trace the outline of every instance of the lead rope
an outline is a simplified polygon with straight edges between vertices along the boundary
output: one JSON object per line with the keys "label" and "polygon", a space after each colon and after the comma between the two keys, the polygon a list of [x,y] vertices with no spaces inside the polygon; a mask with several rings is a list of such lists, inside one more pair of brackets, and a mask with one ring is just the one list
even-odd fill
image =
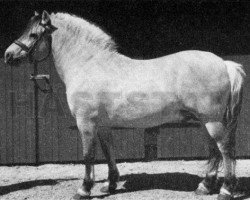
{"label": "lead rope", "polygon": [[[37,67],[38,63],[39,63],[44,60],[48,57],[49,54],[50,56],[51,51],[51,47],[49,53],[45,58],[44,58],[41,60],[37,61],[30,58],[31,63],[34,65],[34,73],[32,74],[30,74],[30,80],[34,82],[35,85],[41,92],[46,93],[53,93],[53,88],[50,82],[50,78],[52,77],[48,74],[38,74],[38,70]],[[46,89],[41,88],[37,81],[38,80],[45,80],[46,83],[49,87],[50,88]]]}
{"label": "lead rope", "polygon": [[[93,149],[94,159],[96,155],[96,149],[97,151],[96,147],[96,136],[94,140],[95,140],[94,142]],[[95,184],[95,159],[94,162],[92,165],[93,169],[92,168],[93,172],[93,180]]]}

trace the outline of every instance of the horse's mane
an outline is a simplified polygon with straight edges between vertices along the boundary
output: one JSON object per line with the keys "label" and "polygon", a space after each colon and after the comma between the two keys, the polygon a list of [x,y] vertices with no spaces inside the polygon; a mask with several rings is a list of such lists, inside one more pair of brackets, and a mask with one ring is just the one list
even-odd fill
{"label": "horse's mane", "polygon": [[106,33],[102,30],[92,23],[75,15],[73,15],[66,13],[53,13],[52,12],[51,17],[52,20],[61,21],[61,25],[65,27],[68,32],[72,32],[72,35],[82,37],[84,38],[85,42],[95,46],[99,48],[111,51],[116,51],[116,45],[112,38]]}

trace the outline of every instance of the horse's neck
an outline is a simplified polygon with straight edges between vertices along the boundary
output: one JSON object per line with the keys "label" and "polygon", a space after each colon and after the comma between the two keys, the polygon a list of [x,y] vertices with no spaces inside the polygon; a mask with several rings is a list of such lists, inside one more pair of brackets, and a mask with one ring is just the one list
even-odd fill
{"label": "horse's neck", "polygon": [[74,76],[78,75],[79,71],[84,69],[86,62],[88,62],[92,59],[96,58],[99,54],[103,54],[105,57],[105,52],[93,45],[93,48],[90,47],[91,44],[86,45],[84,42],[84,35],[82,35],[78,32],[73,33],[68,30],[62,22],[58,20],[55,20],[51,22],[59,29],[52,34],[52,51],[55,65],[59,74],[61,78],[67,86],[67,83],[74,79]]}
{"label": "horse's neck", "polygon": [[[72,45],[71,47],[68,41],[70,39],[66,37],[65,38],[61,37],[62,38],[58,37],[56,33],[54,36],[53,34],[52,44],[52,48],[53,56],[56,68],[61,78],[65,83],[66,85],[67,80],[72,78],[71,77],[79,70],[77,69],[86,63],[87,59],[87,52],[86,52],[85,56],[79,56],[78,52],[77,45]],[[85,49],[81,49],[82,54],[84,50]],[[77,66],[76,63],[80,63]],[[77,40],[75,43],[77,44]],[[73,39],[72,42],[73,44]]]}

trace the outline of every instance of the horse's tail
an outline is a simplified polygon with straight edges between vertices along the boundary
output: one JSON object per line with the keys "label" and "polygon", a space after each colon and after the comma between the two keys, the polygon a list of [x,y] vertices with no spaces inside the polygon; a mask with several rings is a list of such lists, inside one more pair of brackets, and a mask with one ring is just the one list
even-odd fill
{"label": "horse's tail", "polygon": [[[228,147],[230,147],[230,155],[231,159],[235,162],[235,134],[237,126],[238,118],[241,109],[243,93],[243,89],[244,79],[246,75],[244,71],[243,66],[239,64],[232,61],[224,61],[227,68],[227,70],[230,82],[230,93],[225,113],[223,119],[223,123],[229,132],[228,138],[229,140]],[[211,170],[217,170],[221,163],[222,159],[220,151],[217,146],[215,141],[210,139],[209,150],[210,153],[209,158],[209,163],[211,167],[210,171]]]}
{"label": "horse's tail", "polygon": [[229,98],[226,110],[226,112],[223,119],[224,123],[229,130],[234,131],[236,130],[237,124],[238,115],[240,114],[242,102],[243,92],[243,88],[244,80],[246,75],[242,65],[232,61],[224,61],[227,67],[227,70],[229,77],[231,85],[231,89]]}
{"label": "horse's tail", "polygon": [[231,89],[229,98],[225,114],[223,120],[223,122],[229,132],[229,145],[231,149],[231,153],[230,156],[234,161],[235,163],[235,135],[237,127],[238,119],[241,110],[243,94],[243,87],[244,81],[246,74],[244,70],[242,65],[234,62],[232,61],[224,61],[227,67],[227,70],[229,77],[231,85]]}

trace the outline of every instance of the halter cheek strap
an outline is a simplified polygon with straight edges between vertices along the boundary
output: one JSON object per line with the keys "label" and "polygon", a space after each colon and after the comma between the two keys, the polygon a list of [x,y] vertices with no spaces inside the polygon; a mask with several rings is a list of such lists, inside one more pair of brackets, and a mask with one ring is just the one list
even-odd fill
{"label": "halter cheek strap", "polygon": [[28,53],[30,50],[30,48],[23,43],[17,40],[15,40],[14,43],[22,48],[22,50],[23,50]]}

